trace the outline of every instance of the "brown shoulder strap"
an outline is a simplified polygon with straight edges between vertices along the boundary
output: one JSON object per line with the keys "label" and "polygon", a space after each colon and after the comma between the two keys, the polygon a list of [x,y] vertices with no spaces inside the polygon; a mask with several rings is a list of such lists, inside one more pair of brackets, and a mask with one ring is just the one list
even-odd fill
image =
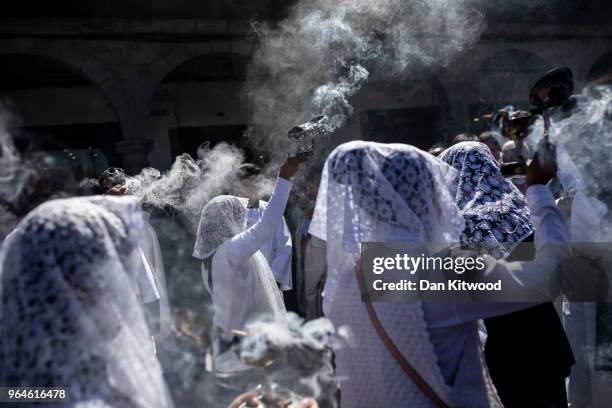
{"label": "brown shoulder strap", "polygon": [[[439,408],[450,408],[437,394],[421,376],[418,372],[408,361],[394,343],[385,330],[377,315],[371,302],[364,301],[369,317],[378,335],[385,345],[385,346],[399,365],[421,391],[425,395]],[[361,293],[366,293],[364,280],[360,272],[360,260],[356,263],[355,272],[359,285]]]}

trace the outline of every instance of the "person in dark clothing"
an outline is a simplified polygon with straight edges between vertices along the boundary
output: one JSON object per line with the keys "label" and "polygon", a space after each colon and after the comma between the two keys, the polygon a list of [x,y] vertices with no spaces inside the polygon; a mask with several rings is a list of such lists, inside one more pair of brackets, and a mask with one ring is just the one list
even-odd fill
{"label": "person in dark clothing", "polygon": [[[573,353],[558,313],[551,301],[520,311],[484,320],[488,335],[484,352],[489,372],[505,408],[522,407],[567,407],[567,398],[564,380],[570,375],[571,367],[575,362]],[[535,250],[533,244],[533,233],[506,257],[508,261],[528,261],[535,258]]]}
{"label": "person in dark clothing", "polygon": [[[489,372],[502,402],[506,408],[567,407],[567,397],[564,380],[569,376],[574,357],[559,316],[553,304],[549,302],[519,311],[485,320],[487,339],[485,347],[485,356]],[[461,246],[480,250],[493,256],[511,261],[526,261],[534,259],[533,228],[529,221],[529,212],[525,198],[521,192],[501,175],[499,165],[487,147],[483,143],[464,142],[450,147],[439,157],[459,171],[456,182],[456,202],[465,219],[465,228],[461,236]]]}

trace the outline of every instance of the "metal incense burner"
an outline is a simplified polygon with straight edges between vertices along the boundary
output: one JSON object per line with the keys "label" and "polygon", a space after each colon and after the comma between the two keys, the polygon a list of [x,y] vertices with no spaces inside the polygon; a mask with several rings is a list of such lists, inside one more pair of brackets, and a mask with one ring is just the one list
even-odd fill
{"label": "metal incense burner", "polygon": [[296,145],[295,155],[293,156],[300,158],[306,158],[310,156],[314,153],[315,139],[327,133],[327,131],[324,125],[326,121],[327,117],[323,115],[316,117],[309,121],[293,128],[288,133],[288,137],[294,140]]}
{"label": "metal incense burner", "polygon": [[525,148],[524,146],[525,142],[524,139],[528,137],[530,127],[536,120],[538,116],[529,111],[515,109],[509,105],[497,111],[493,118],[492,122],[499,132],[506,138],[515,142],[515,146],[517,161],[503,164],[501,168],[502,175],[507,176],[525,174],[527,165],[527,157],[524,157]]}
{"label": "metal incense burner", "polygon": [[125,173],[123,169],[116,167],[109,167],[99,176],[98,181],[104,193],[113,187],[118,186],[123,186],[126,184],[127,178]]}
{"label": "metal incense burner", "polygon": [[533,112],[542,115],[544,122],[544,137],[547,143],[550,126],[550,112],[551,108],[564,106],[570,99],[574,90],[574,84],[572,71],[565,66],[560,68],[556,68],[548,72],[535,83],[530,92],[529,98],[531,103],[537,107]]}
{"label": "metal incense burner", "polygon": [[[274,353],[270,353],[264,358],[257,361],[252,361],[246,360],[245,363],[257,369],[260,376],[260,383],[256,386],[254,390],[260,403],[257,408],[296,408],[302,398],[291,391],[283,388],[271,381],[267,374],[266,369],[275,363],[275,358]],[[246,403],[242,403],[239,408],[247,408]]]}
{"label": "metal incense burner", "polygon": [[517,110],[510,106],[501,109],[493,115],[492,124],[505,138],[515,141],[515,147],[517,151],[518,162],[504,163],[501,170],[504,175],[520,174],[526,171],[527,158],[522,156],[524,140],[529,134],[529,128],[540,115],[544,121],[544,133],[542,143],[545,147],[546,156],[553,161],[552,147],[549,141],[550,121],[550,111],[554,108],[566,106],[570,101],[574,88],[573,75],[571,69],[561,66],[550,71],[540,78],[531,89],[529,96],[530,103],[536,107],[529,111]]}

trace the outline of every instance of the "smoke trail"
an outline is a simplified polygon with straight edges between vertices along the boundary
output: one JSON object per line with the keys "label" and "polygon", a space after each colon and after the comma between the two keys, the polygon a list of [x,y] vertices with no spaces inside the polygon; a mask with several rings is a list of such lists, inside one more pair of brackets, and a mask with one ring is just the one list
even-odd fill
{"label": "smoke trail", "polygon": [[24,161],[14,145],[12,136],[9,129],[15,126],[18,122],[17,118],[6,110],[4,106],[0,104],[0,242],[9,234],[18,223],[19,217],[16,213],[20,204],[19,202],[27,189],[35,174],[35,170]]}
{"label": "smoke trail", "polygon": [[[557,156],[558,168],[558,175],[564,186],[568,190],[582,191],[606,204],[608,208],[608,219],[612,221],[609,209],[612,208],[612,185],[609,180],[609,176],[612,172],[612,162],[609,157],[612,150],[612,85],[595,87],[589,95],[579,97],[576,105],[568,115],[553,122],[553,138],[559,147]],[[612,231],[607,231],[607,238],[612,240]]]}
{"label": "smoke trail", "polygon": [[188,224],[192,232],[196,230],[201,211],[207,201],[215,196],[225,192],[234,193],[238,189],[240,169],[244,162],[244,153],[239,149],[225,143],[220,143],[211,149],[204,147],[198,150],[199,158],[194,160],[188,153],[178,156],[169,171],[163,174],[158,170],[153,168],[145,168],[138,175],[128,178],[126,185],[129,193],[139,196],[145,205],[160,209],[171,209],[179,213]]}
{"label": "smoke trail", "polygon": [[244,91],[251,110],[251,136],[259,147],[269,151],[288,152],[288,142],[284,136],[290,128],[315,116],[327,115],[326,127],[330,133],[344,124],[353,111],[348,98],[357,92],[370,75],[374,78],[388,78],[402,75],[417,65],[447,65],[454,56],[477,39],[482,29],[482,16],[469,0],[303,0],[294,6],[285,20],[274,26],[261,24],[255,27],[260,43],[253,57]]}

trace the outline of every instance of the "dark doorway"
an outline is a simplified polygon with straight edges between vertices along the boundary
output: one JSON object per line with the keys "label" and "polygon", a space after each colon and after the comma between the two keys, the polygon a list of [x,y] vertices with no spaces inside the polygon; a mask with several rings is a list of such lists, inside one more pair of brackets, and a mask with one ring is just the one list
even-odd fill
{"label": "dark doorway", "polygon": [[65,171],[69,173],[78,180],[88,177],[97,177],[107,166],[120,166],[119,159],[116,153],[114,143],[122,138],[118,123],[102,123],[100,124],[84,124],[41,126],[31,126],[15,128],[11,132],[14,137],[15,146],[26,158],[30,158],[41,170]]}
{"label": "dark doorway", "polygon": [[423,149],[427,149],[433,144],[442,139],[442,133],[440,127],[441,109],[437,106],[429,106],[425,107],[421,107],[398,109],[374,110],[369,110],[361,112],[361,121],[362,133],[364,140],[386,143],[401,143],[410,144]]}

